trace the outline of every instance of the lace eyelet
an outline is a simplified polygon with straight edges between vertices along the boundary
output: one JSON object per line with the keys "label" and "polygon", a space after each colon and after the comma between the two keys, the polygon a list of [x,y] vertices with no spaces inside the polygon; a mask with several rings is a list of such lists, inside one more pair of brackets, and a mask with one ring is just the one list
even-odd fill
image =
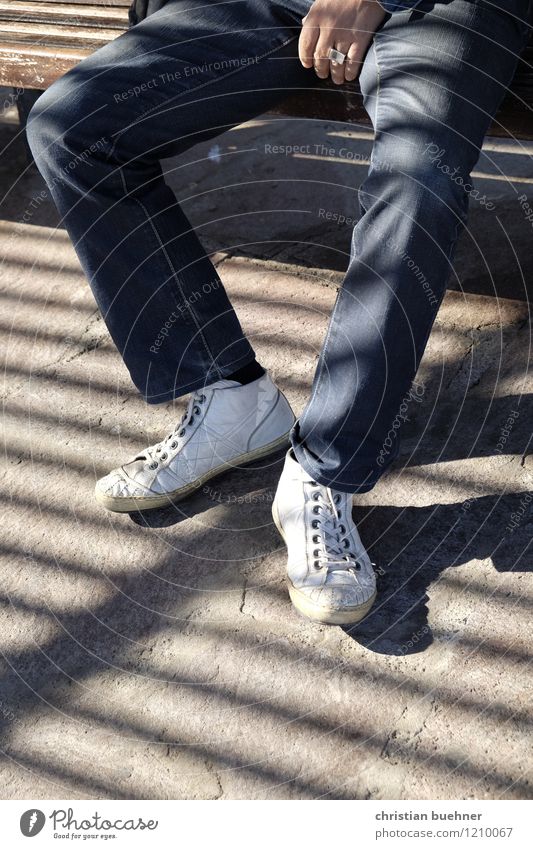
{"label": "lace eyelet", "polygon": [[176,447],[177,449],[178,443],[174,441],[173,441],[170,445],[170,447],[173,451]]}
{"label": "lace eyelet", "polygon": [[193,410],[193,412],[197,415],[201,414],[199,413],[201,412],[199,407],[197,406],[195,406]]}
{"label": "lace eyelet", "polygon": [[320,570],[321,568],[321,566],[320,562],[315,560],[313,565],[315,570]]}
{"label": "lace eyelet", "polygon": [[360,570],[361,572],[361,565],[360,563],[356,561],[355,566],[354,564],[355,571],[359,572]]}
{"label": "lace eyelet", "polygon": [[349,540],[345,539],[343,542],[344,548],[348,549],[350,547],[350,543]]}
{"label": "lace eyelet", "polygon": [[150,470],[154,470],[158,467],[158,463],[156,462],[151,462],[148,467]]}
{"label": "lace eyelet", "polygon": [[161,455],[161,460],[166,461],[164,460],[168,459],[168,455],[169,454],[165,453]]}
{"label": "lace eyelet", "polygon": [[206,398],[205,394],[202,393],[199,397],[199,402],[202,403],[206,400]]}
{"label": "lace eyelet", "polygon": [[319,493],[318,492],[311,494],[311,498],[315,501],[318,501],[319,497]]}
{"label": "lace eyelet", "polygon": [[319,527],[320,523],[318,520],[312,520],[312,521],[311,525],[313,529],[317,529]]}
{"label": "lace eyelet", "polygon": [[339,527],[339,529],[342,534],[346,533],[346,529],[344,525],[341,524]]}
{"label": "lace eyelet", "polygon": [[186,430],[182,429],[178,432],[178,436],[181,437],[183,437],[185,435],[185,431]]}
{"label": "lace eyelet", "polygon": [[334,500],[334,503],[337,504],[339,503],[341,499],[340,495],[336,495],[333,500]]}
{"label": "lace eyelet", "polygon": [[313,556],[316,558],[319,557],[320,553],[321,552],[317,549],[316,548],[313,552]]}
{"label": "lace eyelet", "polygon": [[318,544],[320,540],[319,536],[317,535],[313,535],[312,540],[312,541],[314,544]]}
{"label": "lace eyelet", "polygon": [[317,504],[317,506],[312,507],[312,511],[314,514],[318,514],[320,509]]}

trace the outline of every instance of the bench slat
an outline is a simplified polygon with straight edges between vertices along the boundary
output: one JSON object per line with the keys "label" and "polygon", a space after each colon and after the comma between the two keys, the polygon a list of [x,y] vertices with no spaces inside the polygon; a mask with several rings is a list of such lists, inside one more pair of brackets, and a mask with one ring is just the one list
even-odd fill
{"label": "bench slat", "polygon": [[76,26],[56,24],[30,23],[0,20],[0,40],[11,42],[24,42],[35,45],[75,47],[84,47],[96,49],[114,39],[120,34],[120,30],[101,27]]}
{"label": "bench slat", "polygon": [[89,49],[81,49],[55,48],[36,45],[32,46],[18,45],[0,41],[0,85],[29,89],[45,89],[66,72],[93,51]]}
{"label": "bench slat", "polygon": [[54,24],[89,25],[98,27],[102,26],[124,30],[128,24],[127,10],[123,7],[97,7],[88,5],[47,2],[38,3],[19,0],[0,0],[0,28],[3,21],[38,22]]}
{"label": "bench slat", "polygon": [[[87,6],[93,6],[109,8],[120,7],[127,9],[130,5],[131,0],[93,0],[89,3],[85,0],[54,0],[54,2],[67,5],[71,4]],[[28,2],[37,6],[50,1],[48,0],[28,0]]]}

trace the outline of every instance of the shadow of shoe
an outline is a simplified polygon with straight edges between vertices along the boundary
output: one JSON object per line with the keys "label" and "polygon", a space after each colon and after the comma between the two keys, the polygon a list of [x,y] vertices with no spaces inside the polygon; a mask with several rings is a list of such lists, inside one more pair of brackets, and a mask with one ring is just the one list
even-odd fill
{"label": "shadow of shoe", "polygon": [[[362,622],[345,630],[353,639],[372,651],[394,655],[405,655],[424,651],[434,640],[428,621],[428,602],[431,597],[431,587],[441,580],[443,572],[471,562],[490,559],[496,572],[530,572],[533,567],[530,551],[532,499],[527,502],[524,491],[469,499],[461,503],[439,504],[411,508],[386,506],[382,507],[354,508],[354,519],[372,559],[379,564],[376,568],[378,596],[372,609]],[[463,579],[456,591],[465,592],[468,588],[468,580]],[[445,579],[450,585],[451,575]]]}
{"label": "shadow of shoe", "polygon": [[182,521],[190,518],[189,512],[184,512],[179,503],[175,504],[170,503],[168,507],[133,512],[128,514],[131,520],[139,526],[152,529],[169,527],[178,524]]}
{"label": "shadow of shoe", "polygon": [[376,653],[397,656],[403,656],[424,651],[434,640],[428,621],[427,593],[420,594],[420,590],[409,583],[398,586],[398,579],[383,567],[378,566],[376,570],[377,584],[377,599],[370,613],[358,625],[343,627],[344,632],[367,649]]}

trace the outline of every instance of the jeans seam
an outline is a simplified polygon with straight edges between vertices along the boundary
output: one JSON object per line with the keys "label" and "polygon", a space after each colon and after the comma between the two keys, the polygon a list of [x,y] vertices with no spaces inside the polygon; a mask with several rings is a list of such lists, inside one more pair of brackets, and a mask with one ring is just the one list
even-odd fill
{"label": "jeans seam", "polygon": [[[153,113],[156,109],[161,108],[162,104],[158,103],[145,112],[137,119],[126,127],[116,133],[111,149],[107,155],[108,159],[113,155],[117,143],[124,133],[133,127],[138,121],[143,119]],[[195,93],[205,87],[215,82],[215,80],[210,79],[196,86],[192,89],[182,91],[173,97],[168,99],[164,104],[165,108],[171,103],[177,102],[181,98],[192,93]],[[277,51],[280,50],[291,42],[298,38],[298,34],[296,34],[257,57],[256,61],[261,61]],[[246,69],[245,65],[228,72],[221,77],[217,78],[216,83],[226,79]]]}
{"label": "jeans seam", "polygon": [[377,33],[374,37],[372,45],[376,69],[377,82],[376,89],[375,123],[374,130],[376,136],[378,132],[379,114],[379,105],[381,90],[381,80],[382,76],[380,62],[379,64],[378,52],[376,44],[377,38]]}
{"label": "jeans seam", "polygon": [[[182,302],[187,303],[188,312],[192,319],[205,350],[211,362],[211,366],[220,378],[221,374],[219,366],[216,365],[214,357],[196,317],[191,305],[185,295],[175,268],[158,231],[145,205],[137,198],[132,196],[132,199],[139,205],[154,233],[173,276],[179,291]],[[128,195],[126,182],[122,168],[120,168],[120,172],[123,188],[126,196]]]}

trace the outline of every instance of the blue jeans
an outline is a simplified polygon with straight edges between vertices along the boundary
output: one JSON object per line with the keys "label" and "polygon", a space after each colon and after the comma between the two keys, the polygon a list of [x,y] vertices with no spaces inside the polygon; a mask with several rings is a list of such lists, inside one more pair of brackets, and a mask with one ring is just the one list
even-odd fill
{"label": "blue jeans", "polygon": [[[168,0],[166,5],[87,58],[57,81],[39,98],[30,113],[27,130],[33,156],[50,189],[112,337],[136,385],[148,403],[165,402],[228,375],[255,357],[215,270],[162,174],[159,162],[266,110],[290,92],[315,85],[314,71],[302,69],[297,57],[298,27],[312,0]],[[314,379],[310,400],[291,434],[294,453],[305,469],[319,482],[347,492],[368,492],[397,454],[398,440],[387,435],[413,390],[412,384],[445,289],[455,243],[467,215],[471,173],[488,127],[510,81],[527,38],[530,0],[422,0],[415,10],[389,13],[377,33],[364,61],[360,84],[375,131],[371,167],[359,193],[361,216],[353,232],[350,260],[332,315]],[[208,285],[209,298],[191,297]]]}

